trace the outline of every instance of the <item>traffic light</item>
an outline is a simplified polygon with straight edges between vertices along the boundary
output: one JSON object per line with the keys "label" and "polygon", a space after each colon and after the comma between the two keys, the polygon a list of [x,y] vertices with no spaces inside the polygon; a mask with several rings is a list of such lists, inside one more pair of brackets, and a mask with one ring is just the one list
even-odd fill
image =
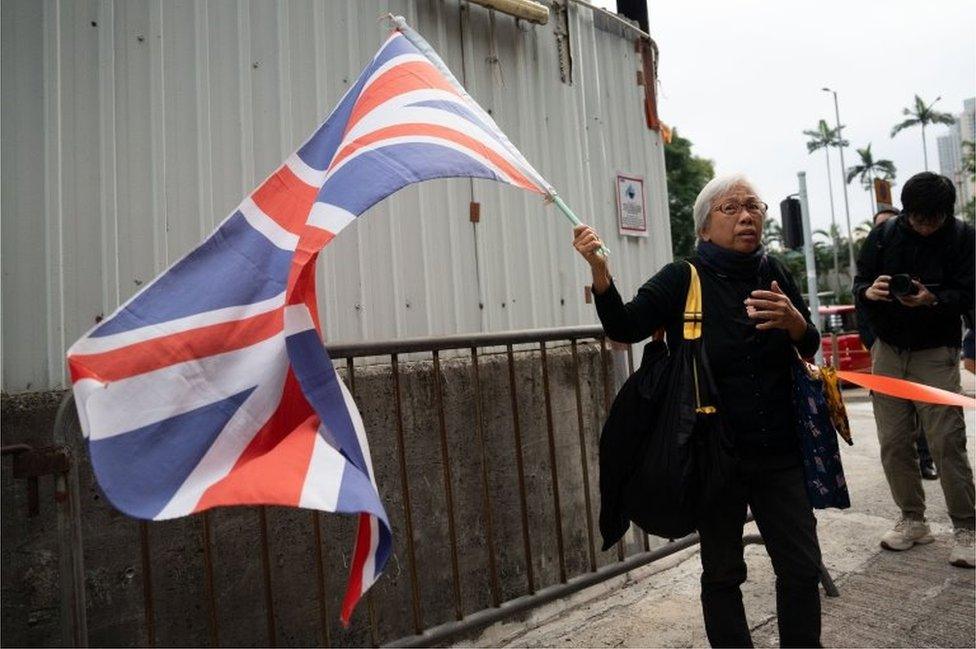
{"label": "traffic light", "polygon": [[791,249],[801,248],[804,243],[802,221],[802,215],[800,202],[797,198],[789,197],[780,202],[782,229],[782,243],[784,247]]}

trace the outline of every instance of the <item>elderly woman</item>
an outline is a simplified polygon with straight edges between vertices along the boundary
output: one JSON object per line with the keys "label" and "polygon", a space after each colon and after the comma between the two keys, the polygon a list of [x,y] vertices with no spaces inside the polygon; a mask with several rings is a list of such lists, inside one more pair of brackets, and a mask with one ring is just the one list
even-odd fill
{"label": "elderly woman", "polygon": [[[782,646],[820,647],[819,551],[815,518],[806,494],[791,394],[791,366],[797,354],[812,356],[818,348],[820,336],[790,275],[777,261],[766,256],[760,241],[767,207],[749,181],[740,174],[713,179],[701,191],[693,207],[697,242],[696,254],[688,260],[697,267],[702,287],[703,343],[718,391],[720,410],[735,438],[736,471],[724,501],[698,514],[702,566],[701,597],[706,633],[712,646],[752,646],[740,589],[746,578],[742,539],[747,507],[751,508],[775,570],[779,633]],[[602,243],[596,231],[583,224],[575,229],[574,247],[591,266],[597,312],[609,338],[626,344],[641,341],[663,326],[670,341],[680,340],[690,269],[685,261],[669,263],[641,287],[633,299],[625,304],[614,285],[606,257],[597,252]]]}

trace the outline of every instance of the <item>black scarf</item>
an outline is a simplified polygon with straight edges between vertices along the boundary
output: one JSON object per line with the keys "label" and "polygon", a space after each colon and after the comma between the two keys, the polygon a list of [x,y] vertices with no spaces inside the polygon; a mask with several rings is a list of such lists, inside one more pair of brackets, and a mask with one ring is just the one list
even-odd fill
{"label": "black scarf", "polygon": [[721,247],[709,241],[700,240],[697,245],[696,252],[698,257],[705,266],[719,275],[741,279],[752,279],[757,277],[765,259],[765,249],[760,245],[753,253],[743,253]]}

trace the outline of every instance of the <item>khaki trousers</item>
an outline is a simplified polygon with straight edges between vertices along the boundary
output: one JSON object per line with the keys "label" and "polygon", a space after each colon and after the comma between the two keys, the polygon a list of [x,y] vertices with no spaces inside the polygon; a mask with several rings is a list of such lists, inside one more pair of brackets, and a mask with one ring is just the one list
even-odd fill
{"label": "khaki trousers", "polygon": [[[974,510],[974,482],[972,469],[967,455],[965,422],[961,408],[920,403],[873,393],[873,400],[883,468],[894,500],[904,516],[922,520],[925,512],[925,501],[914,438],[916,429],[915,414],[926,437],[939,475],[949,514],[956,528],[973,528],[976,521]],[[961,391],[959,348],[942,347],[915,351],[898,349],[878,339],[871,349],[874,373],[924,384],[957,393]]]}

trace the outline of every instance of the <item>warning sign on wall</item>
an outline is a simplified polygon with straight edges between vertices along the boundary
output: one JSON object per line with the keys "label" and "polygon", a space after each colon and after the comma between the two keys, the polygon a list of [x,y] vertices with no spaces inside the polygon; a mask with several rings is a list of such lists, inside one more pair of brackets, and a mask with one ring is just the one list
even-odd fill
{"label": "warning sign on wall", "polygon": [[628,174],[618,173],[616,177],[616,196],[617,200],[619,233],[622,235],[647,237],[647,224],[644,191],[644,181],[642,177]]}

